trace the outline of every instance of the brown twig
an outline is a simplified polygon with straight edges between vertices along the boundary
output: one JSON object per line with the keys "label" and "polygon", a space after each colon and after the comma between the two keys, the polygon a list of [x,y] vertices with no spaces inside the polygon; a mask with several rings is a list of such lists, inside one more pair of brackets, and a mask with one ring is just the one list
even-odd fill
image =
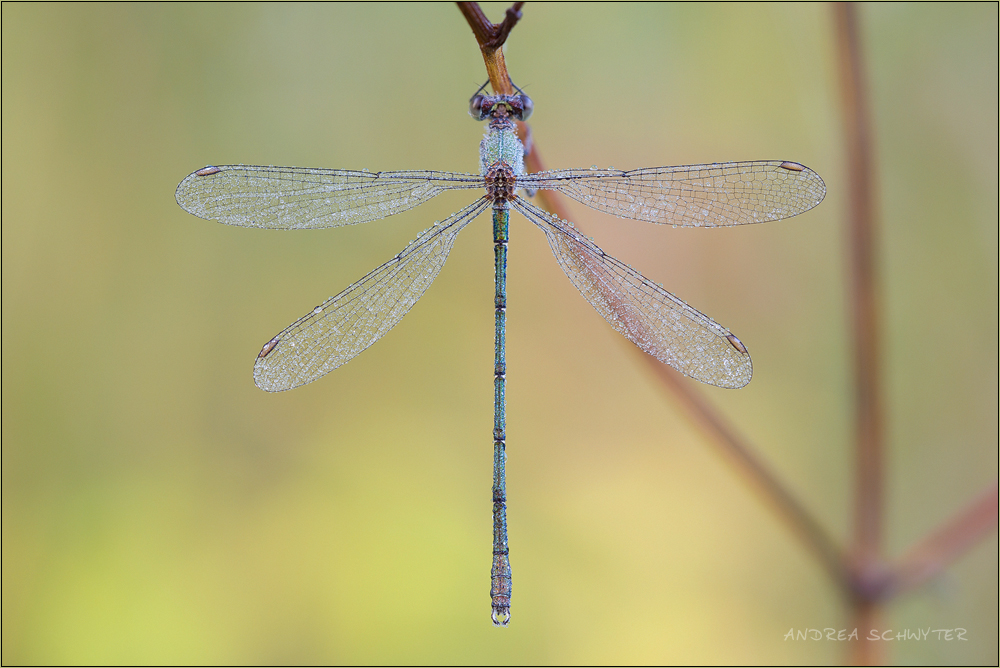
{"label": "brown twig", "polygon": [[512,95],[514,91],[507,71],[502,48],[511,30],[521,18],[520,10],[524,3],[516,2],[506,10],[504,22],[497,24],[492,24],[482,11],[477,2],[458,2],[457,5],[469,24],[481,49],[491,86],[495,94],[504,95]]}

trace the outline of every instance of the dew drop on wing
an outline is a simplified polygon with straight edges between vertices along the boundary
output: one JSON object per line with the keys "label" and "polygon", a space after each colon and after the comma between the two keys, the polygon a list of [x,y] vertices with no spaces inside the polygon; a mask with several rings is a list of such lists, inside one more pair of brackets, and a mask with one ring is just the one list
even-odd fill
{"label": "dew drop on wing", "polygon": [[735,335],[729,334],[725,337],[736,350],[743,354],[748,354],[746,347],[742,343]]}
{"label": "dew drop on wing", "polygon": [[800,172],[805,170],[804,165],[797,163],[789,161],[785,161],[778,166],[789,171]]}
{"label": "dew drop on wing", "polygon": [[258,358],[265,358],[276,347],[279,342],[279,337],[275,337],[265,344],[259,353]]}
{"label": "dew drop on wing", "polygon": [[322,312],[322,307],[320,306],[318,306],[314,308],[313,313],[318,315],[319,314]]}
{"label": "dew drop on wing", "polygon": [[201,176],[206,176],[218,173],[222,171],[219,167],[213,166],[207,166],[203,168],[196,171],[194,175]]}

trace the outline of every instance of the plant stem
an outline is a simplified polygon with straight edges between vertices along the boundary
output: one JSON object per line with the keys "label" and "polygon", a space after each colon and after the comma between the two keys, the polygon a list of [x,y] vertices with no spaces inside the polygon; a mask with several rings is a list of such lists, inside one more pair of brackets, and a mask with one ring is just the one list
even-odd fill
{"label": "plant stem", "polygon": [[506,10],[504,22],[492,25],[476,2],[459,2],[456,3],[470,25],[480,47],[493,92],[499,95],[513,95],[514,92],[504,59],[502,47],[511,30],[521,18],[520,10],[524,3],[516,2]]}

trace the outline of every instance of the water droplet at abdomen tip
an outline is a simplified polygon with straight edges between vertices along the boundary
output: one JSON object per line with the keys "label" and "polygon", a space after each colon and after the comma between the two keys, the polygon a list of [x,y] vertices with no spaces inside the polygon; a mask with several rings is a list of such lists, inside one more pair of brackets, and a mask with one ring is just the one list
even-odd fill
{"label": "water droplet at abdomen tip", "polygon": [[804,165],[794,162],[788,161],[780,163],[779,167],[785,169],[789,171],[800,172],[806,169]]}
{"label": "water droplet at abdomen tip", "polygon": [[737,351],[743,354],[748,354],[746,347],[742,343],[735,335],[729,334],[725,337],[729,342]]}
{"label": "water droplet at abdomen tip", "polygon": [[207,166],[203,168],[196,171],[195,174],[197,176],[205,176],[212,175],[218,173],[222,171],[219,167],[213,166]]}
{"label": "water droplet at abdomen tip", "polygon": [[265,344],[259,353],[258,358],[263,358],[267,356],[276,346],[279,342],[279,337],[275,337]]}

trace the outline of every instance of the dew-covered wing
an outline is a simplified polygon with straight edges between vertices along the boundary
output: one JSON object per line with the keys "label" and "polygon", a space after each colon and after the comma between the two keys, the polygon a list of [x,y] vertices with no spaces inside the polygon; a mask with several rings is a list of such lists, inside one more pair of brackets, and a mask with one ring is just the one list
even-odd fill
{"label": "dew-covered wing", "polygon": [[592,208],[621,217],[677,226],[702,227],[728,226],[778,220],[796,215],[817,206],[825,197],[826,187],[819,175],[801,164],[787,161],[751,161],[668,167],[647,168],[628,171],[605,169],[551,170],[519,177],[518,186],[530,189],[549,189],[556,190]]}
{"label": "dew-covered wing", "polygon": [[310,382],[344,364],[374,343],[396,325],[424,293],[442,269],[458,233],[490,204],[484,198],[426,230],[396,256],[335,296],[328,299],[269,341],[260,352],[254,367],[254,380],[259,388],[269,391],[287,390]]}
{"label": "dew-covered wing", "polygon": [[483,188],[483,176],[435,171],[411,171],[381,172],[241,165],[209,166],[193,172],[178,185],[175,195],[178,205],[198,217],[238,226],[277,229],[310,229],[332,227],[368,222],[410,209],[449,189]]}
{"label": "dew-covered wing", "polygon": [[723,388],[738,388],[748,384],[752,375],[752,363],[745,347],[731,332],[618,260],[606,254],[589,239],[567,223],[521,199],[512,202],[517,210],[542,229],[559,264],[575,287],[613,327],[645,352],[694,379]]}

